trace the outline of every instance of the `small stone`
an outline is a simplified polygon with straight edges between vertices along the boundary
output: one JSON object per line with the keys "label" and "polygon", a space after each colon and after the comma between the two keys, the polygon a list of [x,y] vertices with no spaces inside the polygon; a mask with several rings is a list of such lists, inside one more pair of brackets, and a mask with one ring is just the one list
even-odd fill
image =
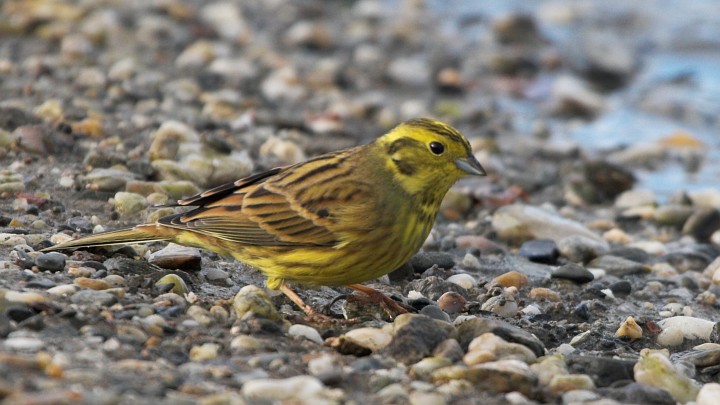
{"label": "small stone", "polygon": [[[181,277],[175,274],[168,274],[159,279],[155,284],[156,287],[161,287],[165,292],[170,291],[181,296],[183,296],[190,291],[185,282]],[[172,285],[172,289],[168,290],[163,287],[167,285]]]}
{"label": "small stone", "polygon": [[88,288],[94,290],[106,290],[112,287],[107,281],[99,279],[95,279],[84,277],[79,277],[74,280],[74,284],[80,287],[84,288]]}
{"label": "small stone", "polygon": [[456,339],[446,339],[436,346],[433,352],[433,356],[446,358],[454,363],[462,359],[464,352],[459,343]]}
{"label": "small stone", "polygon": [[65,284],[63,285],[59,285],[51,288],[47,290],[48,294],[59,296],[69,296],[73,294],[78,291],[78,287],[72,284]]}
{"label": "small stone", "polygon": [[35,260],[35,262],[40,269],[53,272],[56,272],[64,270],[66,262],[66,256],[58,252],[51,252],[49,253],[40,254]]}
{"label": "small stone", "polygon": [[537,375],[541,386],[548,386],[555,376],[570,374],[561,355],[550,355],[540,358],[538,362],[530,365],[531,370]]}
{"label": "small stone", "polygon": [[323,340],[320,334],[316,329],[309,326],[298,324],[294,324],[289,328],[288,333],[290,336],[304,338],[311,341],[321,345],[323,344]]}
{"label": "small stone", "polygon": [[[9,290],[0,290],[0,300],[5,300],[12,303],[35,304],[44,303],[48,301],[46,297],[41,294],[35,292],[27,291],[29,292],[24,292]],[[2,305],[2,301],[0,301],[0,305]]]}
{"label": "small stone", "polygon": [[615,207],[622,209],[633,208],[633,207],[649,205],[651,206],[656,204],[656,195],[652,190],[642,189],[630,190],[625,191],[618,196],[615,201]]}
{"label": "small stone", "polygon": [[600,242],[602,239],[582,224],[562,217],[556,214],[533,206],[516,204],[502,207],[495,212],[492,219],[492,225],[500,238],[511,240],[542,239],[551,239],[557,243],[564,238],[573,235],[585,237]]}
{"label": "small stone", "polygon": [[81,182],[88,188],[99,191],[104,191],[115,192],[123,190],[128,182],[135,180],[136,176],[135,174],[126,170],[122,170],[109,168],[95,168],[89,173],[80,178]]}
{"label": "small stone", "polygon": [[591,261],[587,266],[590,267],[604,269],[608,274],[621,277],[637,274],[641,274],[650,272],[650,268],[647,266],[640,263],[616,256],[608,255],[603,255]]}
{"label": "small stone", "polygon": [[571,264],[564,265],[554,270],[551,276],[552,278],[569,280],[579,284],[582,284],[590,282],[594,280],[594,277],[592,273],[584,267],[578,264],[570,263]]}
{"label": "small stone", "polygon": [[461,264],[464,268],[471,269],[479,269],[481,266],[479,261],[477,257],[472,254],[468,253],[467,252],[461,263]]}
{"label": "small stone", "polygon": [[562,374],[560,375],[555,375],[548,385],[549,391],[556,395],[575,390],[592,390],[595,388],[595,384],[590,376],[583,374]]}
{"label": "small stone", "polygon": [[687,376],[682,374],[671,362],[666,352],[658,350],[642,349],[640,355],[640,360],[634,365],[634,379],[638,383],[661,388],[667,391],[678,401],[683,403],[695,400],[700,390],[698,383]]}
{"label": "small stone", "polygon": [[230,343],[230,348],[243,353],[248,352],[252,353],[261,350],[263,347],[262,343],[256,338],[250,335],[240,335],[233,338]]}
{"label": "small stone", "polygon": [[83,305],[90,305],[109,306],[115,304],[118,298],[113,295],[103,291],[87,290],[81,290],[71,295],[71,301],[76,304]]}
{"label": "small stone", "polygon": [[477,286],[477,282],[476,278],[469,274],[465,273],[459,273],[461,274],[456,274],[452,276],[448,277],[446,281],[453,283],[462,287],[466,289],[470,289]]}
{"label": "small stone", "polygon": [[45,347],[47,343],[37,338],[31,337],[21,336],[16,337],[9,337],[3,341],[3,346],[11,350],[31,352],[35,352]]}
{"label": "small stone", "polygon": [[455,321],[458,333],[457,334],[459,343],[463,346],[467,346],[476,337],[489,332],[501,337],[510,342],[519,343],[529,348],[534,352],[536,356],[542,356],[545,352],[545,346],[536,336],[524,329],[512,325],[507,322],[497,319],[480,318],[472,316],[470,317],[458,317]]}
{"label": "small stone", "polygon": [[473,339],[469,346],[467,354],[463,358],[464,363],[470,366],[486,362],[502,359],[513,359],[522,361],[526,363],[533,363],[536,359],[535,354],[528,348],[520,344],[508,342],[501,338],[491,333],[485,333]]}
{"label": "small stone", "polygon": [[541,301],[560,302],[563,300],[558,293],[548,288],[540,287],[534,287],[529,293],[528,297],[536,301]]}
{"label": "small stone", "polygon": [[715,208],[700,208],[689,217],[682,228],[682,233],[686,235],[690,235],[700,242],[707,242],[716,230],[720,229],[720,211]]}
{"label": "small stone", "polygon": [[632,316],[628,316],[626,320],[622,323],[618,329],[615,334],[616,337],[624,337],[628,338],[631,342],[642,337],[643,332],[642,329],[636,322]]}
{"label": "small stone", "polygon": [[463,312],[466,304],[466,299],[460,294],[456,292],[446,292],[439,298],[437,302],[439,307],[444,311],[449,314],[454,314],[458,313]]}
{"label": "small stone", "polygon": [[533,262],[548,264],[554,264],[557,260],[559,253],[556,243],[552,240],[546,239],[537,239],[533,240],[530,240],[523,243],[518,253],[519,255],[524,257]]}
{"label": "small stone", "polygon": [[424,380],[428,379],[433,372],[438,369],[452,365],[452,363],[449,359],[440,357],[427,357],[412,365],[409,371],[410,375],[417,379]]}
{"label": "small stone", "polygon": [[632,237],[622,230],[617,228],[613,228],[603,233],[603,238],[609,242],[613,244],[622,245],[626,245],[632,243]]}
{"label": "small stone", "polygon": [[687,220],[694,212],[694,208],[688,205],[669,204],[667,205],[661,206],[656,209],[653,217],[654,221],[661,225],[673,226],[680,229]]}
{"label": "small stone", "polygon": [[504,287],[514,287],[519,289],[529,284],[529,280],[528,276],[520,272],[516,271],[510,271],[494,278],[492,282],[500,285]]}
{"label": "small stone", "polygon": [[530,395],[537,383],[537,378],[526,363],[518,360],[501,360],[493,362],[482,363],[473,367],[453,366],[439,369],[432,373],[431,380],[436,383],[445,383],[454,380],[463,379],[469,381],[476,389],[485,390],[491,390],[497,392],[505,392],[518,391],[526,395]]}
{"label": "small stone", "polygon": [[692,340],[697,339],[701,339],[707,342],[711,341],[711,337],[716,324],[712,321],[704,319],[686,316],[676,316],[664,319],[658,322],[658,326],[662,327],[662,332],[657,336],[658,343],[664,346],[674,346],[682,343],[684,339]]}
{"label": "small stone", "polygon": [[244,397],[251,401],[265,400],[270,401],[286,401],[299,400],[310,402],[313,397],[320,394],[325,387],[318,378],[310,376],[301,375],[284,379],[256,379],[245,382],[242,387],[242,393]]}
{"label": "small stone", "polygon": [[607,242],[594,239],[579,235],[573,235],[560,239],[558,242],[558,249],[561,255],[574,262],[585,263],[608,252],[609,248]]}
{"label": "small stone", "polygon": [[450,325],[444,322],[432,319],[423,315],[409,314],[402,314],[397,316],[393,324],[393,339],[381,352],[394,358],[397,360],[406,364],[411,364],[416,362],[430,354],[437,344],[449,337],[454,328]]}
{"label": "small stone", "polygon": [[139,194],[124,192],[117,192],[114,197],[113,201],[116,209],[121,215],[131,215],[140,212],[148,206],[146,198]]}
{"label": "small stone", "polygon": [[359,356],[366,355],[380,350],[386,347],[392,341],[392,336],[388,333],[380,329],[365,327],[351,330],[340,336],[336,339],[332,341],[331,346],[339,352],[343,354],[353,354]]}
{"label": "small stone", "polygon": [[151,254],[147,261],[153,264],[166,269],[196,270],[200,270],[201,266],[201,257],[200,250],[196,248],[179,245],[174,243],[170,243],[164,248]]}
{"label": "small stone", "polygon": [[695,399],[696,405],[715,405],[720,397],[720,384],[716,383],[708,383],[703,385],[698,394],[697,398]]}
{"label": "small stone", "polygon": [[255,316],[279,322],[282,318],[265,291],[258,287],[253,285],[247,285],[240,290],[235,296],[233,300],[233,307],[239,320],[251,316]]}
{"label": "small stone", "polygon": [[207,343],[197,346],[193,346],[190,350],[189,357],[191,361],[201,361],[212,360],[218,357],[218,353],[221,348],[219,344],[213,343]]}

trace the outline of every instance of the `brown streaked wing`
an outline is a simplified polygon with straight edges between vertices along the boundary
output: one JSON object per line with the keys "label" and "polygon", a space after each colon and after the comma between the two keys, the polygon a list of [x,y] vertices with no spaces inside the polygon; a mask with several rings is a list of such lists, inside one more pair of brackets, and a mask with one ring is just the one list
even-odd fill
{"label": "brown streaked wing", "polygon": [[187,198],[178,201],[178,205],[183,206],[203,206],[219,200],[237,191],[252,185],[261,183],[265,181],[269,178],[281,172],[287,168],[287,167],[279,167],[268,170],[264,172],[256,173],[252,175],[238,180],[234,182],[224,184]]}

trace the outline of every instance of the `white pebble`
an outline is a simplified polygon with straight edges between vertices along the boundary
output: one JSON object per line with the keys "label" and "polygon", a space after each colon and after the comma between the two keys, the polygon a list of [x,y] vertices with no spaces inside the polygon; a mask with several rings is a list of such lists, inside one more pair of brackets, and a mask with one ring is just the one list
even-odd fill
{"label": "white pebble", "polygon": [[46,346],[46,343],[39,339],[31,337],[22,336],[18,337],[12,337],[7,339],[2,343],[5,347],[12,350],[27,351],[36,351]]}
{"label": "white pebble", "polygon": [[716,383],[708,383],[703,386],[700,391],[696,399],[696,405],[715,405],[718,403],[718,399],[720,399],[720,384]]}
{"label": "white pebble", "polygon": [[242,387],[242,393],[247,399],[256,400],[262,399],[279,401],[295,399],[308,399],[320,393],[324,387],[321,381],[314,377],[301,375],[284,379],[258,379],[245,382]]}
{"label": "white pebble", "polygon": [[457,274],[449,277],[446,281],[453,283],[462,287],[466,289],[470,289],[477,286],[477,280],[472,276],[468,274],[460,273],[462,274]]}
{"label": "white pebble", "polygon": [[323,344],[323,340],[321,336],[317,330],[309,326],[298,324],[294,324],[289,328],[288,335],[295,337],[301,337],[321,345]]}
{"label": "white pebble", "polygon": [[657,340],[663,346],[667,345],[671,347],[673,343],[679,344],[683,342],[677,343],[678,335],[686,339],[702,339],[709,342],[715,323],[709,320],[686,316],[676,316],[664,319],[657,323],[664,330],[659,334]]}
{"label": "white pebble", "polygon": [[462,265],[467,268],[472,269],[479,269],[480,267],[480,263],[479,259],[475,256],[467,252],[462,261]]}

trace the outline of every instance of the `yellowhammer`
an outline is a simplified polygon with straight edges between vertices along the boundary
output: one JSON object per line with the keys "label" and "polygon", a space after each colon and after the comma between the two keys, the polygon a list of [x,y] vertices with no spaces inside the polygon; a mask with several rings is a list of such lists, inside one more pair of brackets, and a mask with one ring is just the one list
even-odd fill
{"label": "yellowhammer", "polygon": [[322,155],[301,163],[256,174],[177,202],[181,206],[196,207],[188,212],[164,217],[154,223],[93,235],[57,245],[45,250],[157,241],[171,241],[179,244],[199,247],[230,256],[257,268],[267,275],[267,287],[281,290],[310,317],[318,315],[288,286],[287,282],[311,285],[345,286],[363,292],[400,312],[405,312],[395,301],[368,287],[358,284],[384,275],[399,267],[418,251],[430,232],[444,195],[457,180],[466,175],[485,175],[485,171],[473,155],[469,144],[465,137],[449,125],[431,119],[414,119],[401,124],[369,144]]}

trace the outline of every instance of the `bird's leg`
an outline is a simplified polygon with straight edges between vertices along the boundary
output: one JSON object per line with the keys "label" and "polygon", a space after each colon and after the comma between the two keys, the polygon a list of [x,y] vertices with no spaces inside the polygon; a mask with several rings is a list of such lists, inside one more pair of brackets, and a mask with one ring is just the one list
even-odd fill
{"label": "bird's leg", "polygon": [[298,306],[306,315],[308,321],[323,324],[331,323],[335,324],[339,323],[346,324],[358,323],[356,319],[346,319],[348,320],[339,319],[323,314],[317,311],[309,305],[305,303],[301,297],[287,285],[285,283],[279,287],[279,290]]}
{"label": "bird's leg", "polygon": [[345,286],[347,287],[365,294],[372,301],[380,304],[387,314],[392,318],[398,314],[409,313],[408,309],[401,304],[379,291],[367,286],[359,284],[351,284]]}

